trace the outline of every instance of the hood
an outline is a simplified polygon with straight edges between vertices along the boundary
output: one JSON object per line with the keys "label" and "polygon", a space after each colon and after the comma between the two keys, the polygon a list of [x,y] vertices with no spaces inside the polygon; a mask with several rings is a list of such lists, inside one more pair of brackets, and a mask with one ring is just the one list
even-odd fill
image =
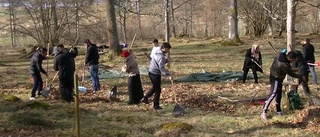
{"label": "hood", "polygon": [[287,58],[286,54],[284,53],[280,53],[278,57],[278,61],[286,63],[290,63],[290,62]]}
{"label": "hood", "polygon": [[162,48],[158,48],[155,53],[156,54],[164,54],[162,50],[160,49]]}

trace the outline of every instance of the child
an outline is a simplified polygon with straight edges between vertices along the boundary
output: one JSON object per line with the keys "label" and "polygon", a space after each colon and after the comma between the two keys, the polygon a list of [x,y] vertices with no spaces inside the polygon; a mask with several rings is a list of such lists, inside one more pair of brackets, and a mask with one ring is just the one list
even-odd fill
{"label": "child", "polygon": [[130,105],[135,104],[139,104],[143,96],[143,91],[140,77],[138,65],[135,59],[135,56],[127,50],[123,50],[122,54],[121,56],[125,58],[125,61],[123,67],[122,65],[122,70],[123,72],[127,72],[129,74],[128,79],[128,87],[129,99],[128,104]]}

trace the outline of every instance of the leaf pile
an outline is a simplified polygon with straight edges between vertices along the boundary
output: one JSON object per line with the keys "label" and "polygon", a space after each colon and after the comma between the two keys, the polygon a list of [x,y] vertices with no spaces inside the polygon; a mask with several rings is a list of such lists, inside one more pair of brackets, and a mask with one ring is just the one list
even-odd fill
{"label": "leaf pile", "polygon": [[298,113],[293,121],[294,126],[295,125],[298,125],[299,127],[304,128],[307,130],[316,132],[316,133],[320,134],[320,119],[319,114],[320,108],[319,106],[317,107],[308,107],[304,109]]}

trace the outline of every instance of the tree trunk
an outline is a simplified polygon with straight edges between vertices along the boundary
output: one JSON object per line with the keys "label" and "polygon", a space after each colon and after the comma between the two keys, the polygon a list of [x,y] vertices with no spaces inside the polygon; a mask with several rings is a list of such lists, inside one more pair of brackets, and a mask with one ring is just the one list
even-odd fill
{"label": "tree trunk", "polygon": [[165,8],[164,6],[165,10],[165,32],[166,36],[165,34],[165,40],[166,42],[170,42],[170,35],[169,20],[169,0],[164,0],[165,4]]}
{"label": "tree trunk", "polygon": [[118,33],[117,31],[116,18],[115,13],[114,0],[106,0],[106,12],[107,12],[106,16],[107,28],[107,32],[109,44],[109,50],[112,54],[119,55],[120,55],[121,51],[121,49],[119,45]]}
{"label": "tree trunk", "polygon": [[9,2],[10,6],[9,4],[10,21],[10,25],[11,39],[12,46],[13,48],[17,46],[16,43],[16,37],[15,22],[15,16],[16,18],[15,13],[15,2],[16,4],[15,0],[10,0]]}
{"label": "tree trunk", "polygon": [[[51,39],[49,39],[50,46],[59,44],[58,33],[59,28],[58,27],[58,21],[56,9],[56,4],[55,0],[52,0],[51,3],[51,11],[53,22],[53,35],[50,35],[52,33],[50,32],[49,32],[50,34],[48,35],[51,36]],[[51,24],[50,21],[49,23]],[[50,24],[49,26],[51,26]]]}
{"label": "tree trunk", "polygon": [[238,32],[238,13],[237,4],[237,0],[231,0],[230,3],[230,7],[229,24],[229,36],[228,38],[236,42],[240,42],[240,40]]}
{"label": "tree trunk", "polygon": [[170,7],[171,21],[171,26],[170,27],[172,32],[172,36],[175,37],[176,37],[175,22],[175,18],[173,6],[173,0],[170,0]]}
{"label": "tree trunk", "polygon": [[[268,26],[269,36],[273,36],[273,28],[272,19],[269,15],[268,18]],[[269,0],[268,7],[269,11],[273,11],[272,8],[272,0]]]}
{"label": "tree trunk", "polygon": [[141,24],[140,9],[140,0],[136,0],[136,9],[137,13],[138,25],[138,33],[140,36],[141,40],[143,40],[142,29]]}
{"label": "tree trunk", "polygon": [[292,51],[295,49],[295,0],[287,0],[287,52]]}

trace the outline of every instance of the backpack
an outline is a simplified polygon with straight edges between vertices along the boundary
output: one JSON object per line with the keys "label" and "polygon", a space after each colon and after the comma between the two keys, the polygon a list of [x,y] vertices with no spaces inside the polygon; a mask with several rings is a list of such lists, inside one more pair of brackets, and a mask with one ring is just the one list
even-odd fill
{"label": "backpack", "polygon": [[300,97],[297,91],[290,90],[287,94],[289,103],[289,107],[291,110],[295,110],[303,108],[302,107],[302,105]]}

